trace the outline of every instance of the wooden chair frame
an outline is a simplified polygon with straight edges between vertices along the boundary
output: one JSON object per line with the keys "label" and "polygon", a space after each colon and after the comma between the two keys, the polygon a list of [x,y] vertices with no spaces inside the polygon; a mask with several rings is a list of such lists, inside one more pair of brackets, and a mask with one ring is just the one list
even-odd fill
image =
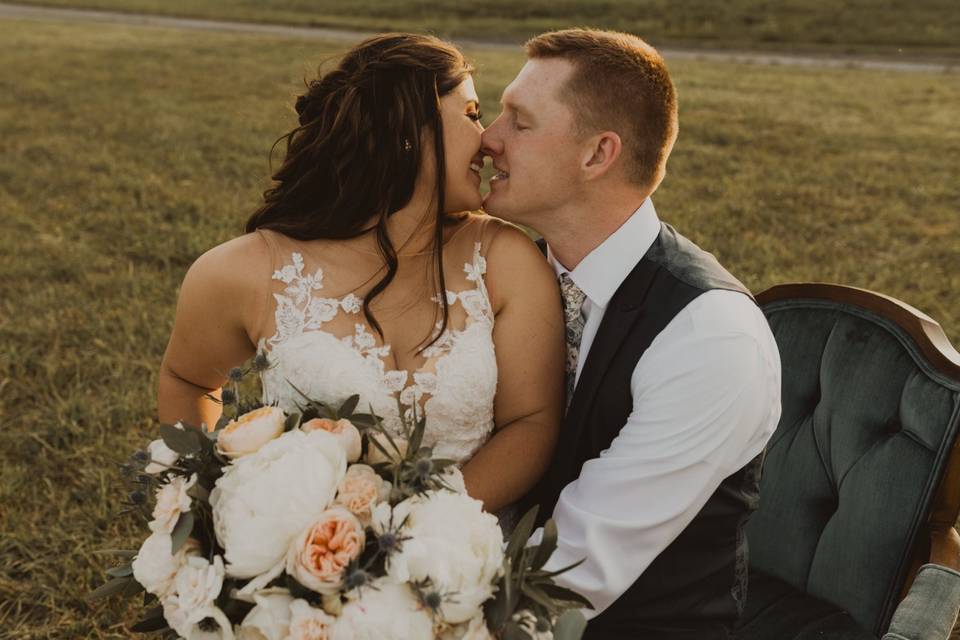
{"label": "wooden chair frame", "polygon": [[[758,303],[762,305],[785,299],[813,299],[826,300],[858,307],[894,322],[909,335],[919,350],[936,370],[960,383],[960,353],[954,348],[938,323],[922,312],[895,298],[860,288],[826,283],[790,283],[771,287],[756,296]],[[901,597],[905,596],[915,577],[917,569],[929,559],[932,533],[934,544],[946,542],[947,531],[956,525],[960,514],[960,435],[953,444],[928,517],[926,535],[919,536],[914,546],[912,568],[903,587]]]}

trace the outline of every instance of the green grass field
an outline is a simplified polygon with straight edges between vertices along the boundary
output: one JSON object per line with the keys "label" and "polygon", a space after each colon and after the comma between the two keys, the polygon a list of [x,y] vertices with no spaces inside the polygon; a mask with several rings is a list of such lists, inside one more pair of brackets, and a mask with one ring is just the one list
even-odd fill
{"label": "green grass field", "polygon": [[348,3],[337,0],[272,0],[258,3],[247,0],[218,0],[195,2],[188,0],[20,0],[29,4],[93,8],[207,18],[374,30],[431,30],[440,34],[480,40],[521,40],[543,31],[575,25],[618,29],[636,33],[658,45],[670,44],[697,47],[782,49],[842,52],[878,52],[914,55],[960,55],[960,15],[953,0],[788,0],[731,0],[721,3],[705,0],[528,0],[487,0],[479,3],[454,0],[354,0]]}
{"label": "green grass field", "polygon": [[[131,621],[135,612],[115,602],[89,607],[81,597],[102,579],[102,548],[132,546],[136,527],[114,518],[124,496],[115,464],[154,434],[156,373],[172,321],[177,287],[188,265],[204,250],[238,233],[266,183],[271,142],[293,124],[292,97],[319,61],[342,46],[246,35],[0,21],[0,488],[0,639],[129,638],[118,620]],[[955,76],[682,62],[670,65],[681,97],[681,133],[667,179],[655,198],[660,215],[710,250],[756,291],[784,281],[834,281],[875,289],[904,299],[940,320],[953,341],[960,344],[960,185],[958,181],[960,84]],[[480,69],[478,84],[490,120],[500,91],[523,62],[516,54],[470,50]]]}

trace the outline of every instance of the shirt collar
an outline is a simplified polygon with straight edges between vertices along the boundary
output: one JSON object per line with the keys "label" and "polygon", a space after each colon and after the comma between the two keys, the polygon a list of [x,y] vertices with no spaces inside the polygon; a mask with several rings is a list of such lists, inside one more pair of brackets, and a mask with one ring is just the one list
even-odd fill
{"label": "shirt collar", "polygon": [[571,279],[586,295],[592,303],[601,308],[605,309],[615,292],[658,237],[660,230],[660,223],[651,199],[647,198],[635,212],[615,231],[596,247],[571,272],[555,259],[549,247],[547,252],[548,258],[558,277],[564,273],[569,273]]}

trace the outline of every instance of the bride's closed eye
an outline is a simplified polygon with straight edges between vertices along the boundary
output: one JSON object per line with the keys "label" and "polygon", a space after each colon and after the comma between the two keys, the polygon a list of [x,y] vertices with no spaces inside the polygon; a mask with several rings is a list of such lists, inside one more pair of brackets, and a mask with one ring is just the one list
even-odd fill
{"label": "bride's closed eye", "polygon": [[477,122],[481,121],[483,116],[482,112],[473,112],[469,113],[466,113],[467,117],[476,122]]}

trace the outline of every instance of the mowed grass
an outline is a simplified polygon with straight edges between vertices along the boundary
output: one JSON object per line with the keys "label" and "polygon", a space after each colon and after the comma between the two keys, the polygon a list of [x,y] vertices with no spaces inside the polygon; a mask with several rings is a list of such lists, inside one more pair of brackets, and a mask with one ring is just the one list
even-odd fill
{"label": "mowed grass", "polygon": [[711,47],[818,50],[840,52],[877,52],[960,56],[960,16],[954,0],[769,0],[682,0],[486,0],[477,3],[454,0],[272,0],[263,3],[246,0],[209,0],[201,3],[188,0],[20,0],[31,4],[90,8],[204,18],[374,30],[430,30],[443,35],[482,40],[522,40],[540,32],[575,25],[624,30],[641,35],[657,45],[668,44]]}
{"label": "mowed grass", "polygon": [[[0,21],[0,474],[0,638],[126,638],[137,609],[115,601],[89,606],[82,596],[101,582],[106,559],[97,549],[133,546],[143,533],[131,520],[115,518],[125,494],[116,463],[154,435],[156,373],[172,322],[178,284],[190,263],[204,250],[239,233],[268,179],[267,150],[293,123],[292,98],[320,61],[336,53],[343,45],[242,35]],[[901,298],[938,318],[954,342],[960,344],[960,185],[958,181],[960,84],[955,76],[677,62],[671,66],[681,96],[681,133],[667,179],[654,199],[663,218],[713,252],[755,291],[784,281],[834,281],[875,289]],[[480,69],[478,82],[488,121],[496,114],[499,92],[523,63],[520,55],[470,50]]]}

